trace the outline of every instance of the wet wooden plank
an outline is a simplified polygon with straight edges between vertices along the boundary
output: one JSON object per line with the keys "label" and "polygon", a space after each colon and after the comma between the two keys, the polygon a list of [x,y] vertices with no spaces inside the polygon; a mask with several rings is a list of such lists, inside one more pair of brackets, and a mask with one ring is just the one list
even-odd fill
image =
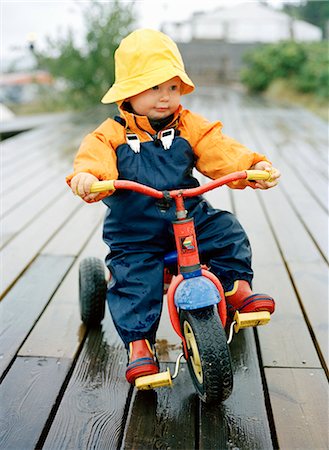
{"label": "wet wooden plank", "polygon": [[313,368],[311,367],[321,368],[321,362],[317,353],[315,346],[299,305],[288,275],[282,267],[265,267],[263,268],[257,268],[257,273],[255,277],[254,287],[256,291],[267,291],[275,298],[276,304],[276,310],[272,317],[269,325],[258,328],[262,360],[265,367],[294,367],[299,368],[306,367]]}
{"label": "wet wooden plank", "polygon": [[[182,364],[181,372],[178,378],[174,380],[174,384],[172,388],[161,388],[155,391],[134,391],[134,395],[132,399],[127,419],[127,424],[125,429],[123,442],[121,448],[126,450],[139,449],[152,450],[156,448],[163,448],[192,449],[197,448],[196,438],[197,439],[195,423],[198,405],[198,400],[188,373],[186,364]],[[174,363],[161,365],[162,370],[166,370],[168,366],[173,373],[174,369]]]}
{"label": "wet wooden plank", "polygon": [[[319,164],[319,160],[314,157],[314,150],[312,146],[305,142],[301,142],[295,139],[292,145],[285,143],[284,148],[285,151],[280,156],[287,162],[292,173],[296,173],[296,168],[303,184],[306,185],[308,190],[312,196],[327,213],[328,211],[328,175],[326,171],[327,164]],[[298,157],[296,157],[296,153],[298,153]],[[287,174],[289,177],[289,172]]]}
{"label": "wet wooden plank", "polygon": [[78,290],[79,268],[79,263],[81,259],[87,256],[97,256],[104,258],[106,248],[101,239],[101,230],[99,227],[97,232],[89,230],[91,238],[86,247],[73,265],[49,304],[43,314],[41,319],[37,323],[19,351],[19,356],[40,356],[62,358],[73,358],[78,350],[84,338],[86,330],[80,319]]}
{"label": "wet wooden plank", "polygon": [[[307,191],[298,177],[293,180],[293,174],[286,167],[285,172],[285,176],[282,180],[282,185],[285,190],[285,194],[290,201],[292,210],[295,210],[300,220],[311,235],[327,262],[329,261],[328,244],[328,214],[319,203],[316,202],[309,191]],[[323,198],[323,202],[326,202],[326,198]]]}
{"label": "wet wooden plank", "polygon": [[44,209],[48,208],[58,197],[62,196],[67,188],[63,183],[63,176],[62,175],[56,175],[48,180],[46,185],[41,189],[36,191],[24,201],[19,203],[16,207],[12,209],[2,218],[2,222],[1,245],[4,245],[17,234],[25,228],[26,228],[31,221],[38,218]]}
{"label": "wet wooden plank", "polygon": [[279,188],[266,191],[266,202],[263,194],[260,198],[265,209],[270,223],[272,227],[281,250],[285,261],[291,264],[296,262],[300,263],[321,262],[323,258],[311,237],[299,219],[298,215],[291,208],[284,191]]}
{"label": "wet wooden plank", "polygon": [[283,262],[279,247],[273,236],[266,212],[262,206],[261,197],[264,197],[269,191],[264,192],[260,197],[256,191],[248,189],[241,191],[233,191],[232,195],[235,213],[239,221],[245,230],[251,243],[251,245],[253,256],[253,264],[258,264],[258,266],[271,266],[283,265]]}
{"label": "wet wooden plank", "polygon": [[[265,152],[268,156],[280,169],[283,175],[280,184],[284,191],[285,195],[289,202],[289,209],[293,210],[314,240],[317,244],[327,261],[328,261],[328,235],[327,231],[328,219],[328,214],[321,204],[327,204],[328,194],[327,189],[317,189],[317,198],[314,197],[303,181],[304,177],[307,177],[304,171],[293,170],[280,155],[280,150],[276,148],[275,139],[273,139],[273,133],[279,132],[275,128],[264,124],[264,126],[252,127],[247,127],[241,131],[247,143],[255,142],[260,150]],[[246,115],[246,120],[249,125],[254,122],[250,113]],[[297,148],[293,159],[300,159]],[[249,135],[246,130],[251,130]],[[316,199],[321,198],[321,203]]]}
{"label": "wet wooden plank", "polygon": [[214,449],[233,449],[237,448],[242,450],[257,449],[264,449],[269,450],[273,448],[270,427],[268,419],[258,358],[252,329],[247,329],[239,332],[235,337],[230,347],[234,373],[234,388],[231,396],[221,405],[200,405],[199,432],[200,440],[199,450]]}
{"label": "wet wooden plank", "polygon": [[43,254],[62,255],[78,255],[83,247],[89,239],[91,234],[102,224],[105,213],[105,206],[102,202],[91,204],[87,204],[77,197],[76,202],[82,206],[77,211],[77,212],[70,217],[59,231],[43,249],[41,253]]}
{"label": "wet wooden plank", "polygon": [[95,448],[100,449],[117,449],[121,438],[127,398],[131,389],[124,376],[126,361],[126,353],[120,340],[117,335],[110,317],[107,317],[102,328],[89,333],[82,351],[80,355],[64,396],[43,446],[44,450]]}
{"label": "wet wooden plank", "polygon": [[269,382],[269,391],[274,418],[279,447],[283,449],[328,449],[328,389],[327,380],[322,369],[318,369],[270,368],[265,370],[266,377]]}
{"label": "wet wooden plank", "polygon": [[[22,182],[29,177],[39,173],[44,170],[58,159],[58,150],[61,145],[65,145],[69,137],[67,134],[62,134],[59,129],[51,129],[42,141],[33,142],[30,149],[25,151],[22,155],[16,156],[17,160],[12,159],[11,161],[3,165],[3,177],[2,190],[5,192],[17,187],[17,181],[20,180]],[[73,134],[75,130],[71,127],[69,136]],[[17,151],[13,150],[15,156]],[[65,132],[69,132],[68,128]],[[51,151],[47,150],[51,147]]]}
{"label": "wet wooden plank", "polygon": [[[6,217],[10,213],[11,213],[24,202],[28,201],[44,189],[45,186],[52,183],[53,179],[58,178],[59,174],[59,171],[57,167],[49,167],[46,171],[41,173],[36,177],[29,178],[28,180],[23,183],[18,183],[17,188],[10,191],[1,197],[2,205],[0,215],[1,213],[1,218]],[[58,196],[60,193],[64,182],[58,184]],[[61,169],[60,174],[63,175],[63,174]]]}
{"label": "wet wooden plank", "polygon": [[58,396],[58,394],[70,368],[71,361],[52,358],[17,358],[0,388],[1,407],[0,410],[1,421],[0,442],[0,448],[4,449],[23,450],[34,450],[44,427]]}
{"label": "wet wooden plank", "polygon": [[[270,191],[263,192],[258,195],[255,191],[247,190],[240,192],[234,192],[234,202],[238,218],[248,234],[253,252],[253,266],[255,274],[253,285],[254,291],[267,293],[275,298],[276,304],[276,312],[272,317],[271,322],[267,327],[259,327],[260,343],[264,365],[269,366],[274,365],[292,367],[321,367],[320,362],[295,292],[283,261],[281,253],[282,249],[278,247],[269,224],[274,216],[281,224],[280,215],[276,214],[274,202],[259,200],[267,197]],[[269,204],[268,216],[262,207],[263,203]]]}
{"label": "wet wooden plank", "polygon": [[302,301],[302,305],[315,338],[315,343],[322,358],[323,364],[329,367],[328,342],[328,306],[327,302],[328,298],[328,290],[329,282],[328,267],[322,262],[313,263],[295,263],[289,268],[296,283],[298,294]]}
{"label": "wet wooden plank", "polygon": [[20,116],[16,116],[11,119],[1,122],[0,129],[0,134],[5,134],[15,132],[19,132],[29,130],[39,126],[46,125],[50,123],[54,126],[54,124],[70,117],[71,113],[43,113],[41,114],[26,115]]}
{"label": "wet wooden plank", "polygon": [[86,125],[62,124],[56,128],[56,132],[52,131],[43,141],[36,141],[29,152],[20,157],[17,161],[13,161],[12,164],[7,163],[3,168],[3,176],[2,191],[7,192],[14,190],[18,190],[20,186],[18,180],[22,184],[31,177],[37,176],[50,168],[57,168],[58,172],[62,174],[63,183],[65,183],[65,176],[71,167],[69,158],[63,156],[67,151],[71,153],[78,148],[81,138],[86,132]]}
{"label": "wet wooden plank", "polygon": [[65,177],[72,169],[72,161],[73,155],[79,145],[82,136],[91,125],[82,124],[78,125],[69,123],[61,126],[65,126],[64,130],[57,129],[57,135],[52,136],[47,146],[43,143],[36,142],[32,148],[36,152],[38,149],[39,154],[36,155],[36,162],[31,161],[27,165],[22,163],[21,169],[16,172],[16,166],[13,162],[13,168],[4,168],[4,172],[6,179],[2,185],[5,196],[3,194],[1,215],[4,216],[25,201],[28,200],[39,191],[43,190],[46,185],[56,176],[61,175],[62,179],[59,185],[59,190],[66,185],[65,181]]}
{"label": "wet wooden plank", "polygon": [[[24,183],[31,178],[37,178],[41,173],[46,172],[50,169],[50,175],[53,173],[54,169],[57,169],[57,173],[65,173],[67,165],[66,163],[59,164],[58,158],[56,152],[51,156],[49,155],[42,157],[38,155],[36,158],[36,161],[30,161],[29,163],[25,163],[21,168],[11,172],[5,170],[3,171],[5,176],[3,178],[1,194],[5,196],[6,193],[13,192],[19,189],[20,185],[24,186]],[[62,183],[64,184],[65,180],[65,176],[62,176]]]}
{"label": "wet wooden plank", "polygon": [[9,138],[1,142],[2,154],[2,161],[5,167],[10,165],[14,166],[20,159],[24,159],[35,148],[38,141],[43,142],[54,128],[52,127],[43,126],[30,131],[25,132],[15,136]]}
{"label": "wet wooden plank", "polygon": [[[228,211],[233,212],[232,199],[230,190],[227,186],[223,186],[219,188],[208,192],[204,196],[211,205],[219,209]],[[212,180],[209,179],[201,174],[197,173],[195,175],[199,181],[201,186],[202,185]]]}
{"label": "wet wooden plank", "polygon": [[[307,321],[312,330],[320,348],[324,359],[328,366],[328,328],[327,305],[326,301],[328,294],[328,267],[317,247],[299,220],[299,219],[290,208],[284,196],[278,191],[269,191],[270,203],[264,203],[283,255],[294,284],[303,312],[307,317]],[[286,218],[282,222],[282,217]],[[319,311],[325,312],[320,314]]]}
{"label": "wet wooden plank", "polygon": [[[54,165],[58,161],[65,150],[69,146],[75,151],[81,139],[81,135],[86,131],[86,124],[76,124],[72,122],[67,123],[61,123],[48,127],[43,127],[32,132],[24,133],[17,137],[9,139],[2,143],[3,165],[3,170],[4,180],[2,188],[6,190],[13,184],[12,189],[18,189],[17,179],[27,178],[34,172],[41,173],[41,167],[46,166],[47,160]],[[16,176],[16,184],[13,183]]]}
{"label": "wet wooden plank", "polygon": [[14,287],[0,303],[0,315],[5,321],[2,328],[0,343],[0,377],[8,366],[20,347],[61,282],[73,261],[73,257],[63,256],[40,256],[35,261],[22,276]]}
{"label": "wet wooden plank", "polygon": [[224,186],[220,188],[219,189],[208,192],[205,196],[205,197],[210,203],[210,204],[216,208],[223,210],[230,211],[228,212],[233,212],[232,199],[230,189],[225,186]]}
{"label": "wet wooden plank", "polygon": [[38,220],[33,222],[28,226],[7,245],[0,253],[1,258],[6,262],[2,271],[2,296],[15,281],[36,256],[53,235],[60,229],[66,221],[79,206],[71,194],[67,192],[49,207],[43,214],[38,217]]}
{"label": "wet wooden plank", "polygon": [[[298,168],[300,172],[307,174],[305,181],[311,189],[310,181],[316,174],[328,180],[328,174],[326,170],[326,166],[328,162],[328,154],[327,149],[328,145],[327,126],[325,121],[310,114],[305,120],[304,111],[291,109],[277,108],[274,109],[272,105],[267,105],[267,112],[263,114],[264,108],[260,107],[259,102],[254,102],[252,109],[253,117],[257,117],[257,122],[262,123],[271,134],[276,146],[278,152],[291,166]],[[316,196],[320,192],[315,192]],[[310,180],[308,177],[310,173]]]}
{"label": "wet wooden plank", "polygon": [[[326,201],[328,197],[327,187],[325,183],[328,178],[327,166],[328,162],[328,146],[327,127],[324,121],[301,109],[278,107],[270,103],[265,103],[259,99],[245,96],[231,90],[225,94],[225,108],[223,108],[224,115],[228,112],[224,122],[231,129],[233,128],[232,134],[236,136],[243,135],[243,142],[254,148],[263,149],[264,153],[273,158],[283,172],[293,169],[303,183],[319,202],[327,209],[328,205]],[[239,126],[243,117],[244,127]]]}

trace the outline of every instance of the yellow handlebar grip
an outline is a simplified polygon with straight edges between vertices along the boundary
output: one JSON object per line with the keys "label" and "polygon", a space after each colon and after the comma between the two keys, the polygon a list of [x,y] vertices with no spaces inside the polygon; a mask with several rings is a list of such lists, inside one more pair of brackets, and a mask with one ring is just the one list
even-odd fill
{"label": "yellow handlebar grip", "polygon": [[260,180],[269,181],[269,182],[273,181],[272,178],[272,171],[256,170],[246,170],[247,176],[247,180],[251,181]]}
{"label": "yellow handlebar grip", "polygon": [[99,181],[92,184],[90,192],[93,193],[103,192],[107,191],[111,191],[115,190],[114,184],[114,180],[106,180],[104,181]]}

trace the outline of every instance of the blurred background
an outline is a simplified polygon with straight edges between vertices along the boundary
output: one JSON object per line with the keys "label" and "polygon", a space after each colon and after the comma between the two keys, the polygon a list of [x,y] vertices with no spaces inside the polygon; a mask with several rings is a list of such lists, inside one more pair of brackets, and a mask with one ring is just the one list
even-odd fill
{"label": "blurred background", "polygon": [[329,1],[204,0],[158,1],[146,0],[126,1],[122,0],[104,1],[89,0],[43,1],[1,1],[1,65],[0,84],[1,122],[8,120],[16,116],[73,110],[81,110],[98,105],[101,98],[114,80],[113,54],[121,39],[136,28],[147,27],[162,30],[176,41],[181,51],[187,71],[197,85],[227,84],[252,93],[303,105],[323,118],[328,120],[328,51]]}

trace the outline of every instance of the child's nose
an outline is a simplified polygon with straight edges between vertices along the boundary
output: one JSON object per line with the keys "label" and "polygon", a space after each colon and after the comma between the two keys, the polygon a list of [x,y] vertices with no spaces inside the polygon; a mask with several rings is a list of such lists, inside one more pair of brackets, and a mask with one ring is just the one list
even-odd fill
{"label": "child's nose", "polygon": [[164,90],[161,92],[160,99],[160,100],[165,101],[163,100],[168,100],[170,96],[170,94],[169,90]]}

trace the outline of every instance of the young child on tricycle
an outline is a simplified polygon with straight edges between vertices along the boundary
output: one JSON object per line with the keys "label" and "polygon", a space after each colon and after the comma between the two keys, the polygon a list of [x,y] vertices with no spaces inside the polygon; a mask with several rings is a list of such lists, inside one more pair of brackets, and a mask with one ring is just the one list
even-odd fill
{"label": "young child on tricycle", "polygon": [[[269,295],[253,293],[251,287],[253,276],[250,245],[247,235],[234,215],[226,211],[215,209],[200,195],[185,197],[180,217],[176,214],[177,201],[168,192],[175,189],[176,197],[181,197],[178,192],[198,187],[199,183],[192,173],[194,167],[210,179],[217,180],[234,172],[254,170],[269,173],[255,182],[247,175],[227,182],[231,188],[240,189],[247,187],[266,189],[276,186],[280,173],[264,155],[252,151],[222,132],[222,124],[218,122],[211,123],[201,116],[183,108],[180,103],[180,97],[193,91],[195,86],[186,73],[177,45],[166,35],[158,31],[140,28],[123,39],[115,54],[115,82],[102,99],[103,103],[117,103],[121,115],[108,119],[84,138],[74,161],[74,172],[66,178],[73,192],[89,203],[102,200],[108,208],[104,223],[103,237],[110,250],[105,261],[112,277],[107,292],[107,302],[116,328],[128,352],[127,381],[133,384],[141,377],[158,374],[159,367],[154,348],[163,300],[163,294],[165,255],[176,248],[172,222],[193,218],[201,261],[222,285],[230,322],[236,311],[243,313],[262,311],[273,314],[276,302]],[[157,198],[120,187],[120,179],[138,183],[162,193]],[[183,252],[194,251],[193,236],[186,236],[181,241]],[[95,183],[103,180],[118,180],[107,186],[106,192],[95,192]],[[189,273],[201,273],[197,262]]]}

